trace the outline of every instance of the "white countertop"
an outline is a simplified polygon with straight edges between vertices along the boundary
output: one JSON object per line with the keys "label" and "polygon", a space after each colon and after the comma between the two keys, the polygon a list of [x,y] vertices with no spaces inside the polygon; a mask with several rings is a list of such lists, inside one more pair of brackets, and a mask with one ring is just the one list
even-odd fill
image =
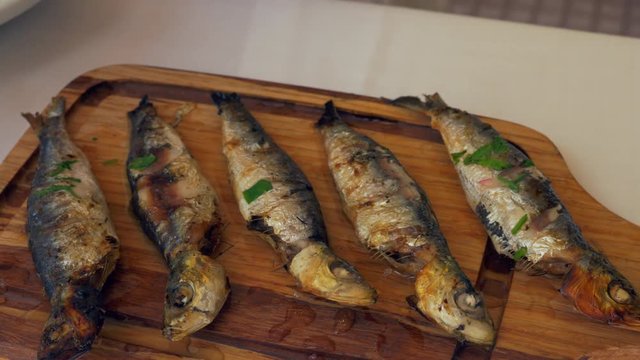
{"label": "white countertop", "polygon": [[636,104],[640,98],[640,40],[392,7],[328,0],[236,0],[230,1],[90,0],[50,0],[42,2],[26,13],[0,27],[0,158],[4,158],[27,127],[19,113],[43,109],[50,97],[78,75],[93,68],[116,63],[135,63],[231,75],[385,97],[439,91],[451,105],[476,113],[521,123],[547,135],[559,148],[579,182],[601,203],[630,221],[640,225],[640,167],[633,148],[640,137],[640,121]]}

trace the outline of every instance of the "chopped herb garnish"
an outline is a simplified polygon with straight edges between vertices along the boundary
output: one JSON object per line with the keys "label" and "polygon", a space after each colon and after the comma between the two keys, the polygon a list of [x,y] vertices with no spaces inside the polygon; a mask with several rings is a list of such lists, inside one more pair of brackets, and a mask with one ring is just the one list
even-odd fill
{"label": "chopped herb garnish", "polygon": [[531,167],[535,165],[531,159],[527,159],[523,161],[521,165],[523,167]]}
{"label": "chopped herb garnish", "polygon": [[512,227],[511,233],[512,235],[516,235],[522,228],[524,226],[528,219],[528,214],[526,214],[521,217],[513,228]]}
{"label": "chopped herb garnish", "polygon": [[141,170],[145,169],[153,164],[157,159],[155,155],[151,154],[136,158],[130,161],[129,166],[127,166],[131,169],[136,170]]}
{"label": "chopped herb garnish", "polygon": [[510,189],[516,192],[520,191],[519,190],[519,183],[526,178],[527,174],[526,172],[523,172],[514,179],[512,180],[502,176],[497,177],[499,181]]}
{"label": "chopped herb garnish", "polygon": [[513,258],[515,261],[519,261],[523,259],[527,254],[527,247],[523,247],[525,246],[521,247],[514,253]]}
{"label": "chopped herb garnish", "polygon": [[80,183],[81,181],[81,179],[73,177],[57,177],[54,179],[61,181],[72,182],[76,183]]}
{"label": "chopped herb garnish", "polygon": [[73,191],[74,185],[64,185],[54,184],[39,190],[34,194],[39,197],[40,197],[53,193],[60,191],[65,191],[77,198],[79,196]]}
{"label": "chopped herb garnish", "polygon": [[48,175],[53,177],[58,175],[67,170],[71,170],[73,164],[79,161],[77,160],[66,160],[57,164],[55,169],[51,171]]}
{"label": "chopped herb garnish", "polygon": [[253,186],[243,192],[243,196],[247,203],[249,204],[265,193],[273,189],[271,182],[265,179],[261,179],[256,182]]}
{"label": "chopped herb garnish", "polygon": [[98,138],[94,136],[90,139],[95,142],[96,140],[97,142]]}
{"label": "chopped herb garnish", "polygon": [[117,165],[118,163],[118,159],[109,159],[102,162],[102,164],[106,166],[110,166]]}
{"label": "chopped herb garnish", "polygon": [[453,153],[451,155],[452,159],[454,163],[454,164],[458,164],[458,163],[462,157],[463,156],[466,154],[466,150],[462,150],[464,151]]}
{"label": "chopped herb garnish", "polygon": [[512,167],[506,160],[496,158],[495,155],[507,152],[509,148],[505,140],[498,136],[494,138],[491,142],[479,148],[473,153],[464,157],[464,165],[476,164],[495,170],[503,170]]}

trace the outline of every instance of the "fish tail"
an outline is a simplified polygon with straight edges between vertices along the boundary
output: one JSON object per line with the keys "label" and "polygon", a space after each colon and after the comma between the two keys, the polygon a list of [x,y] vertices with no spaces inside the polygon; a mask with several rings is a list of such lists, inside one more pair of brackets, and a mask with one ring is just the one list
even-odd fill
{"label": "fish tail", "polygon": [[442,110],[448,108],[448,106],[444,101],[440,95],[437,92],[431,95],[424,95],[425,100],[424,101],[424,105],[427,110]]}
{"label": "fish tail", "polygon": [[318,128],[322,128],[326,126],[330,126],[338,123],[342,123],[342,121],[333,102],[334,101],[329,100],[324,104],[325,110],[321,118],[316,122],[315,127]]}
{"label": "fish tail", "polygon": [[212,100],[217,107],[221,107],[222,105],[226,103],[238,101],[240,100],[240,96],[236,93],[235,92],[231,93],[219,92],[212,92],[210,95]]}
{"label": "fish tail", "polygon": [[416,111],[423,112],[428,111],[426,112],[441,110],[448,108],[448,106],[441,97],[437,92],[431,95],[424,95],[424,102],[419,97],[413,96],[402,96],[397,98],[393,100],[386,100],[394,105]]}
{"label": "fish tail", "polygon": [[154,118],[157,114],[156,110],[152,102],[149,101],[148,95],[144,95],[141,99],[137,107],[133,111],[128,112],[128,116],[131,121],[135,123],[149,117]]}
{"label": "fish tail", "polygon": [[596,254],[592,254],[584,257],[575,263],[565,276],[560,290],[563,295],[574,303],[574,305],[579,311],[592,318],[612,324],[622,324],[634,327],[640,327],[640,297],[630,283],[619,273],[613,267],[605,258]]}
{"label": "fish tail", "polygon": [[39,133],[43,127],[44,127],[49,123],[51,119],[61,119],[65,109],[65,98],[61,96],[53,98],[43,113],[22,113],[21,115],[28,121],[30,125],[35,131]]}
{"label": "fish tail", "polygon": [[53,304],[51,314],[45,325],[38,354],[38,359],[48,359],[75,358],[89,350],[97,333],[103,324],[104,317],[103,310],[98,307],[98,290],[89,285],[73,285],[64,289],[60,297]]}
{"label": "fish tail", "polygon": [[402,96],[392,100],[388,99],[382,99],[393,105],[400,107],[406,108],[412,110],[421,112],[425,110],[424,104],[420,98],[415,96]]}

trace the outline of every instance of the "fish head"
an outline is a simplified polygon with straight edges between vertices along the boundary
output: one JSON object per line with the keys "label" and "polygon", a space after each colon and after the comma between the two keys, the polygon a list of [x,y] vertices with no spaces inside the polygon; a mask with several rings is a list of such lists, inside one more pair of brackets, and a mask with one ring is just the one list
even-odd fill
{"label": "fish head", "polygon": [[377,293],[351,265],[336,256],[322,243],[315,243],[306,247],[293,257],[289,265],[289,270],[304,290],[318,296],[343,304],[364,306],[374,304],[377,298]]}
{"label": "fish head", "polygon": [[495,340],[496,333],[491,319],[489,315],[483,298],[474,288],[458,266],[452,263],[446,263],[442,261],[435,260],[426,264],[416,278],[415,287],[416,291],[415,306],[419,312],[462,340],[485,346],[492,346]]}
{"label": "fish head", "polygon": [[197,251],[191,251],[179,255],[172,264],[170,271],[170,277],[167,285],[166,292],[163,324],[164,322],[163,334],[171,340],[176,341],[208,325],[216,316],[225,302],[230,290],[224,270],[222,266],[209,257],[204,255]]}
{"label": "fish head", "polygon": [[640,297],[629,281],[621,274],[601,255],[593,253],[583,258],[575,263],[565,277],[561,291],[563,295],[573,301],[576,308],[588,316],[612,324],[623,324],[635,327],[640,327]]}

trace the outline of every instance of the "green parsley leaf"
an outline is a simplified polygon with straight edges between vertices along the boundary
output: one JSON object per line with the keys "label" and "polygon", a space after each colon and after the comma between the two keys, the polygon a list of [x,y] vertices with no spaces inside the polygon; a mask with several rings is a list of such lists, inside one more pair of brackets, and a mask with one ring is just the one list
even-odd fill
{"label": "green parsley leaf", "polygon": [[273,189],[271,182],[265,179],[261,179],[256,182],[253,186],[243,192],[243,196],[247,203],[249,204],[265,193]]}
{"label": "green parsley leaf", "polygon": [[526,172],[523,172],[514,179],[513,180],[500,176],[497,177],[499,181],[510,189],[516,192],[520,191],[519,190],[519,183],[526,178],[527,174]]}
{"label": "green parsley leaf", "polygon": [[96,141],[99,139],[95,136],[94,136],[90,139],[95,142]]}
{"label": "green parsley leaf", "polygon": [[527,168],[525,167],[530,167],[535,166],[535,165],[532,160],[527,158],[527,159],[522,162],[521,166]]}
{"label": "green parsley leaf", "polygon": [[514,253],[513,258],[515,261],[519,261],[523,259],[527,254],[527,247],[523,247],[525,246],[521,247]]}
{"label": "green parsley leaf", "polygon": [[452,161],[453,159],[454,164],[458,164],[458,163],[462,157],[463,156],[465,155],[467,151],[466,150],[462,150],[464,151],[453,153],[451,153]]}
{"label": "green parsley leaf", "polygon": [[495,155],[507,152],[509,148],[507,142],[497,135],[491,142],[480,147],[473,153],[464,158],[464,165],[476,164],[495,170],[503,170],[512,167],[506,160],[496,158]]}
{"label": "green parsley leaf", "polygon": [[54,184],[41,189],[35,192],[35,196],[41,197],[49,194],[58,192],[59,191],[65,191],[69,193],[78,199],[78,195],[73,191],[74,185],[64,185]]}
{"label": "green parsley leaf", "polygon": [[134,159],[129,162],[129,169],[138,170],[142,170],[147,168],[153,164],[157,160],[156,156],[152,154],[150,154],[140,157]]}
{"label": "green parsley leaf", "polygon": [[80,183],[81,181],[81,179],[73,177],[57,177],[54,179],[61,181],[72,182],[76,183]]}
{"label": "green parsley leaf", "polygon": [[117,165],[118,163],[118,159],[109,159],[102,162],[102,164],[106,166],[110,166]]}
{"label": "green parsley leaf", "polygon": [[512,235],[516,235],[522,228],[524,226],[528,219],[528,214],[526,214],[521,217],[513,228],[512,227],[511,233]]}
{"label": "green parsley leaf", "polygon": [[72,169],[72,165],[79,161],[77,160],[66,160],[57,164],[55,169],[51,171],[48,175],[54,177],[58,175],[67,170],[71,170]]}
{"label": "green parsley leaf", "polygon": [[477,161],[475,164],[476,164],[495,170],[504,170],[512,167],[507,161],[499,159],[488,158]]}

